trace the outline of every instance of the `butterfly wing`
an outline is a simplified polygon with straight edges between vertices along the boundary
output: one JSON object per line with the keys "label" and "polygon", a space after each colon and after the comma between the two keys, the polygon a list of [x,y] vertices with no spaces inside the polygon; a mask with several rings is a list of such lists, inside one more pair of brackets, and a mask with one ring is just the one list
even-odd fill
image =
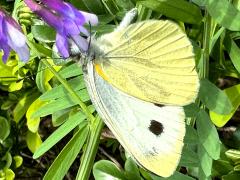
{"label": "butterfly wing", "polygon": [[184,113],[182,107],[170,106],[166,106],[160,107],[148,102],[137,99],[122,92],[112,86],[104,80],[96,73],[94,72],[91,60],[88,65],[88,74],[85,74],[85,79],[90,96],[99,114],[121,144],[140,165],[152,172],[163,177],[168,177],[173,173],[177,166],[180,158],[183,145],[183,140],[185,133]]}
{"label": "butterfly wing", "polygon": [[199,86],[199,81],[197,73],[195,69],[195,61],[192,46],[185,33],[181,30],[179,26],[172,22],[167,20],[148,20],[129,25],[126,29],[118,30],[103,36],[93,42],[95,47],[99,47],[96,53],[95,67],[99,75],[111,84],[120,90],[130,95],[141,99],[147,101],[159,104],[180,105],[180,106],[188,104],[194,101],[197,95]]}

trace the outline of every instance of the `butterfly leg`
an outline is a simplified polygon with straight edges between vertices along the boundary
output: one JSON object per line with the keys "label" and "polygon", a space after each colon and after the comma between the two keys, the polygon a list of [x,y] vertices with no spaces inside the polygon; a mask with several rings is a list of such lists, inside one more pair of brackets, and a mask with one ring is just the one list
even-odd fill
{"label": "butterfly leg", "polygon": [[126,13],[126,14],[119,25],[116,29],[115,31],[118,31],[124,29],[129,25],[130,25],[133,20],[136,16],[138,12],[137,9],[138,8],[134,8],[132,9]]}

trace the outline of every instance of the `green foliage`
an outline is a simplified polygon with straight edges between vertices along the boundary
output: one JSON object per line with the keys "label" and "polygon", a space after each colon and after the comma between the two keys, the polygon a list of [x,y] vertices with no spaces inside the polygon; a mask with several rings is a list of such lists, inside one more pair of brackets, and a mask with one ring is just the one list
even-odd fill
{"label": "green foliage", "polygon": [[[22,167],[25,161],[19,154],[28,152],[27,148],[32,152],[35,159],[45,155],[67,137],[68,142],[59,152],[53,163],[47,163],[45,179],[62,179],[70,170],[75,160],[81,162],[75,179],[89,179],[90,175],[97,179],[133,179],[160,180],[164,178],[156,176],[136,165],[135,161],[125,156],[114,140],[107,138],[100,141],[100,136],[103,125],[91,102],[85,86],[81,69],[77,63],[65,61],[55,55],[52,51],[56,33],[53,29],[46,25],[27,9],[21,0],[17,0],[14,5],[3,4],[10,9],[13,8],[13,15],[22,26],[28,37],[31,54],[31,60],[26,64],[20,63],[16,54],[12,53],[6,65],[0,61],[0,89],[3,94],[0,99],[1,104],[0,117],[0,178],[13,179],[18,168]],[[239,11],[240,5],[240,0],[195,0],[191,1],[181,0],[69,0],[72,4],[84,11],[96,13],[99,18],[99,25],[91,28],[92,34],[98,36],[112,31],[119,23],[126,12],[134,7],[138,7],[138,15],[136,22],[148,19],[170,19],[178,23],[186,33],[194,46],[197,68],[201,82],[199,93],[199,97],[196,102],[185,107],[187,128],[182,155],[177,171],[170,177],[165,179],[174,180],[208,179],[212,178],[230,180],[237,180],[240,176],[240,128],[235,128],[228,137],[224,137],[225,129],[240,123],[232,120],[239,109],[240,101],[239,81],[240,65],[240,51],[239,47],[240,31]],[[47,120],[46,116],[51,117],[51,122],[57,129],[51,134],[42,134],[40,123]],[[42,135],[49,136],[42,143]],[[98,152],[99,142],[102,150],[103,154]],[[223,128],[217,129],[215,125]],[[25,146],[20,146],[21,142]]]}

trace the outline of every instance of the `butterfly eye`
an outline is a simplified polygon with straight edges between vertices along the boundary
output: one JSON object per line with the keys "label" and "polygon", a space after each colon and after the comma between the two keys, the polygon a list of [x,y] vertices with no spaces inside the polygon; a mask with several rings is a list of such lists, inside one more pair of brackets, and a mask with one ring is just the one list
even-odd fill
{"label": "butterfly eye", "polygon": [[162,124],[159,122],[155,120],[151,120],[149,128],[150,131],[157,136],[158,136],[162,133],[164,128]]}

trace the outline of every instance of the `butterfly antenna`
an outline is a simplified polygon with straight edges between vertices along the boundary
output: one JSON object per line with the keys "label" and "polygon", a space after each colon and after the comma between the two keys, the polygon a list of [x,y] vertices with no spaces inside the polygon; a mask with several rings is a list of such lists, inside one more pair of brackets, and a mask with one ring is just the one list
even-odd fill
{"label": "butterfly antenna", "polygon": [[90,36],[88,37],[90,37],[88,45],[87,55],[89,56],[90,54],[90,49],[92,36],[92,27],[90,22],[89,21],[89,26]]}

